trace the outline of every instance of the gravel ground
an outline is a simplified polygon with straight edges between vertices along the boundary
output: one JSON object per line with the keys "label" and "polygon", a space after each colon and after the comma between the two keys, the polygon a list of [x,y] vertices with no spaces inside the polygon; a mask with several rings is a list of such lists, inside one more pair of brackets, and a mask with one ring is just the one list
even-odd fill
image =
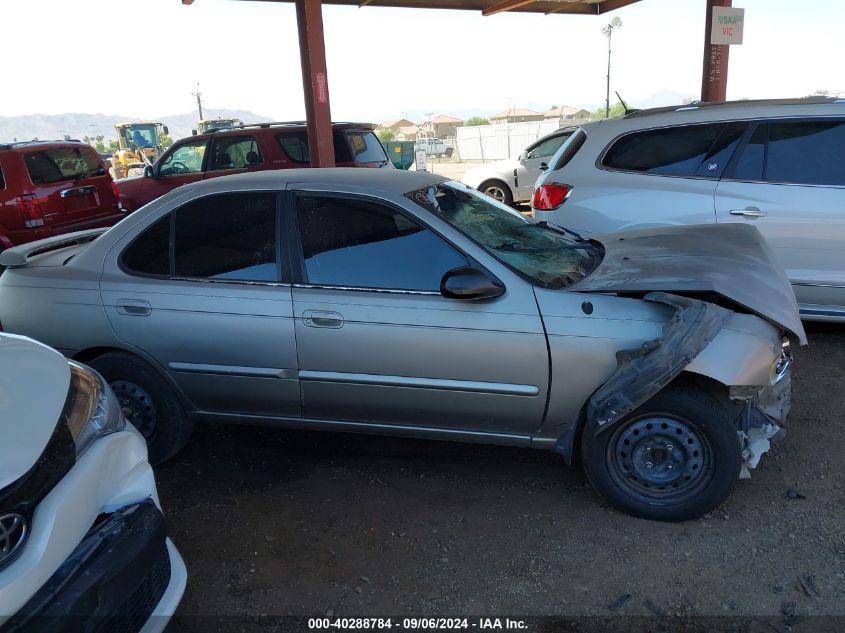
{"label": "gravel ground", "polygon": [[[845,615],[845,427],[845,326],[810,325],[810,346],[796,353],[793,408],[786,436],[723,506],[704,518],[681,524],[663,524],[630,518],[605,506],[577,467],[568,467],[555,454],[529,450],[352,435],[210,425],[200,427],[184,453],[158,470],[160,492],[173,538],[186,560],[190,576],[180,615],[228,616],[253,614],[342,616],[483,614],[641,616],[775,616],[794,620],[806,615]],[[185,630],[186,617],[168,630]]]}

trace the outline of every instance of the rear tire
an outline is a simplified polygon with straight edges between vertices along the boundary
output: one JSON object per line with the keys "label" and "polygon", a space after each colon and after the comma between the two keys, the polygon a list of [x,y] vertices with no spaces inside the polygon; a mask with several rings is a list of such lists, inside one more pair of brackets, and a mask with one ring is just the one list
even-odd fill
{"label": "rear tire", "polygon": [[730,416],[717,400],[698,386],[679,382],[666,388],[612,428],[595,435],[589,427],[584,429],[581,446],[584,468],[588,478],[597,491],[613,506],[631,515],[652,520],[681,521],[697,518],[721,504],[731,493],[739,476],[742,460],[737,431]]}
{"label": "rear tire", "polygon": [[511,191],[507,184],[502,181],[493,179],[483,182],[478,188],[479,191],[509,206],[513,206],[513,196]]}
{"label": "rear tire", "polygon": [[110,352],[94,359],[89,364],[105,378],[115,393],[127,420],[133,424],[144,437],[147,442],[150,463],[154,465],[160,464],[176,454],[187,443],[193,428],[193,423],[185,414],[180,402],[170,386],[157,370],[137,357],[119,352]]}
{"label": "rear tire", "polygon": [[446,150],[445,154],[447,158],[451,158],[453,154],[454,150],[451,148],[450,148]]}

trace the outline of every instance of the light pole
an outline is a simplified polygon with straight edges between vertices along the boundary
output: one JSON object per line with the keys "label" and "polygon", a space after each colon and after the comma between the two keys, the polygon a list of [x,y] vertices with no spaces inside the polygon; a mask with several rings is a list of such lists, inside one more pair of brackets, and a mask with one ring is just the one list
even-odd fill
{"label": "light pole", "polygon": [[610,109],[609,104],[610,82],[611,50],[611,40],[614,29],[620,29],[623,23],[619,17],[614,17],[612,21],[604,27],[602,29],[602,33],[608,37],[608,58],[607,79],[606,102],[606,118],[608,118]]}

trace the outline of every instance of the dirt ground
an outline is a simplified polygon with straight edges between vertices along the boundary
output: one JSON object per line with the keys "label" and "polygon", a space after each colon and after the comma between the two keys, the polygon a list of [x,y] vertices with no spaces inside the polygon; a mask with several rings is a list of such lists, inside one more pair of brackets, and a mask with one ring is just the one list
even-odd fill
{"label": "dirt ground", "polygon": [[[663,615],[774,616],[787,622],[809,615],[845,615],[845,326],[810,325],[810,347],[798,351],[794,374],[794,404],[786,436],[722,507],[702,519],[681,524],[663,524],[630,518],[605,506],[577,467],[567,467],[557,455],[540,451],[365,436],[210,425],[199,427],[185,452],[157,472],[160,491],[173,538],[186,560],[190,578],[179,614],[213,616],[260,614],[312,616],[440,615],[479,614],[645,616]],[[763,630],[785,630],[776,624]]]}

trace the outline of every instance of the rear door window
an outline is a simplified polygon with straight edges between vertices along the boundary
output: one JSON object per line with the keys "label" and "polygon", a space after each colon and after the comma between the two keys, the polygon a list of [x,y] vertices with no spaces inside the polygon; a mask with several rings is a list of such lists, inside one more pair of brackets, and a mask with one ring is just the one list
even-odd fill
{"label": "rear door window", "polygon": [[85,178],[106,173],[98,157],[93,151],[83,147],[61,147],[25,153],[24,160],[31,182],[36,185]]}
{"label": "rear door window", "polygon": [[209,168],[210,171],[246,168],[260,164],[262,160],[259,146],[255,137],[251,136],[236,136],[232,137],[220,137],[215,140],[211,164]]}
{"label": "rear door window", "polygon": [[199,199],[188,203],[151,225],[125,249],[121,256],[121,265],[129,274],[257,282],[274,282],[279,280],[277,251],[276,194],[271,192],[249,192],[220,194]]}
{"label": "rear door window", "polygon": [[250,192],[214,195],[190,202],[175,211],[174,229],[174,274],[179,277],[265,282],[278,281],[276,242],[276,194],[271,192]]}
{"label": "rear door window", "polygon": [[613,143],[602,160],[602,165],[606,168],[660,175],[683,176],[720,177],[738,144],[746,125],[741,123],[712,123],[650,130],[628,134]]}

